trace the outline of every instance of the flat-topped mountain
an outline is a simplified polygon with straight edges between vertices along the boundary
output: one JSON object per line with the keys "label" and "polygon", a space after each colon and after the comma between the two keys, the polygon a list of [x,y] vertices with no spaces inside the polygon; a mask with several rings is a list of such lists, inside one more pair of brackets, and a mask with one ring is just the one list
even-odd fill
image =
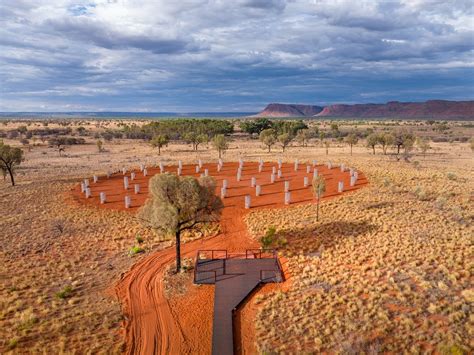
{"label": "flat-topped mountain", "polygon": [[270,104],[255,116],[262,117],[327,117],[356,118],[383,118],[406,119],[419,119],[466,120],[474,119],[474,101],[458,101],[436,100],[431,100],[424,102],[403,102],[393,101],[383,104],[337,104],[324,107],[309,105],[284,104],[274,103]]}
{"label": "flat-topped mountain", "polygon": [[289,104],[271,103],[265,107],[266,108],[255,116],[262,117],[310,117],[315,115],[319,113],[324,109],[320,106],[307,105],[293,104]]}
{"label": "flat-topped mountain", "polygon": [[432,100],[424,102],[402,102],[394,101],[383,104],[358,104],[350,105],[340,104],[327,106],[315,116],[319,117],[342,117],[365,118],[391,118],[414,119],[420,118],[427,119],[474,119],[474,101],[457,101]]}

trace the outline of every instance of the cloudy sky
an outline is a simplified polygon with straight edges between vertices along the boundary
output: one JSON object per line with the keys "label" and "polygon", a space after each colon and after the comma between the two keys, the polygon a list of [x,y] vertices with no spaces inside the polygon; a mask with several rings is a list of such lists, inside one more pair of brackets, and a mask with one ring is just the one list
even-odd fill
{"label": "cloudy sky", "polygon": [[472,0],[327,0],[155,0],[151,1],[99,0],[80,1],[52,0],[2,0],[0,4],[0,111],[166,111],[171,112],[208,111],[257,111],[270,102],[306,103],[315,104],[402,101],[419,101],[436,98],[461,100],[474,98],[474,20]]}

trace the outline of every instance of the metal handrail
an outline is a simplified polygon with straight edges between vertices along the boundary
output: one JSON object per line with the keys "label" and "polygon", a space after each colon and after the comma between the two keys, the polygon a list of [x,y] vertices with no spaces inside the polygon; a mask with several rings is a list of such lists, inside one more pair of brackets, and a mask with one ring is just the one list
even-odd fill
{"label": "metal handrail", "polygon": [[262,252],[270,252],[272,253],[274,258],[278,255],[276,255],[276,251],[275,249],[265,248],[261,248],[259,249],[246,249],[246,259],[248,258],[248,254],[249,252],[254,253],[255,251],[258,252],[259,257],[261,260],[262,256]]}
{"label": "metal handrail", "polygon": [[214,252],[225,252],[225,258],[229,257],[228,256],[228,253],[226,249],[217,249],[211,250],[211,249],[209,250],[198,250],[197,255],[197,260],[200,260],[200,256],[201,252],[211,252],[211,259],[214,259]]}

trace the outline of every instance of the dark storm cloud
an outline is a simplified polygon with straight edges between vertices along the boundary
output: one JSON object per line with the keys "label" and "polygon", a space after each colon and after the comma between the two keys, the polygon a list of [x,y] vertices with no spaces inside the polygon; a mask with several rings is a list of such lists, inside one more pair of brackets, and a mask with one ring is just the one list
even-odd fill
{"label": "dark storm cloud", "polygon": [[473,98],[473,9],[471,1],[405,0],[396,1],[242,0],[232,2],[221,0],[195,0],[138,2],[134,1],[74,1],[21,0],[0,5],[0,110],[128,110],[171,111],[256,110],[270,101],[314,103],[385,101],[390,100],[422,100],[434,98],[459,99]]}

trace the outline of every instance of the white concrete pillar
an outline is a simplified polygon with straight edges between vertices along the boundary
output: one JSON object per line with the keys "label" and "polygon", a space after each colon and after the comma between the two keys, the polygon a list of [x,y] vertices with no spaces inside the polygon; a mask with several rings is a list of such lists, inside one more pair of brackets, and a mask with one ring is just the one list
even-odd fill
{"label": "white concrete pillar", "polygon": [[129,187],[129,180],[127,176],[125,176],[123,180],[124,184],[124,189],[128,189]]}
{"label": "white concrete pillar", "polygon": [[177,175],[180,176],[181,176],[182,173],[181,168],[178,167],[177,170]]}
{"label": "white concrete pillar", "polygon": [[228,187],[228,180],[226,179],[224,179],[222,183],[222,187],[228,188],[226,187]]}
{"label": "white concrete pillar", "polygon": [[89,187],[86,187],[85,192],[85,196],[86,198],[90,198],[91,196],[91,191]]}
{"label": "white concrete pillar", "polygon": [[99,197],[100,195],[100,202],[101,204],[105,204],[106,202],[106,196],[105,192],[100,192]]}
{"label": "white concrete pillar", "polygon": [[327,162],[327,167],[328,169],[332,169],[332,164],[329,160],[329,162]]}
{"label": "white concrete pillar", "polygon": [[308,165],[306,167],[306,173],[308,173],[308,175],[311,171],[311,167],[312,166]]}
{"label": "white concrete pillar", "polygon": [[352,176],[354,175],[354,170],[355,169],[351,168],[349,170],[349,175]]}
{"label": "white concrete pillar", "polygon": [[281,178],[282,176],[282,171],[279,169],[277,174],[278,178]]}
{"label": "white concrete pillar", "polygon": [[122,173],[124,176],[127,172],[127,169],[126,168],[122,168]]}
{"label": "white concrete pillar", "polygon": [[358,179],[358,172],[356,171],[354,172],[354,176],[357,182]]}
{"label": "white concrete pillar", "polygon": [[203,164],[201,158],[200,160],[199,158],[198,163],[199,168],[202,168]]}
{"label": "white concrete pillar", "polygon": [[307,176],[305,176],[304,179],[304,187],[308,187],[309,183],[309,180]]}
{"label": "white concrete pillar", "polygon": [[82,181],[80,187],[81,185],[81,193],[84,193],[86,188],[84,181],[83,183]]}
{"label": "white concrete pillar", "polygon": [[125,196],[125,208],[128,208],[126,209],[130,208],[131,204],[131,197],[129,196]]}
{"label": "white concrete pillar", "polygon": [[182,162],[180,159],[178,162],[178,168],[181,169],[182,169]]}
{"label": "white concrete pillar", "polygon": [[221,186],[221,191],[220,195],[223,200],[226,196],[226,192],[227,188],[223,186],[222,188]]}
{"label": "white concrete pillar", "polygon": [[195,172],[198,173],[200,172],[200,168],[199,165],[196,165],[195,168]]}
{"label": "white concrete pillar", "polygon": [[111,172],[109,171],[108,170],[106,174],[107,178],[108,179],[109,179],[111,175]]}
{"label": "white concrete pillar", "polygon": [[343,172],[345,171],[345,165],[342,163],[340,166],[340,171]]}
{"label": "white concrete pillar", "polygon": [[344,185],[342,181],[339,181],[338,184],[338,192],[341,193],[342,193],[344,189]]}
{"label": "white concrete pillar", "polygon": [[251,187],[255,187],[256,185],[256,179],[257,178],[253,177],[251,179]]}
{"label": "white concrete pillar", "polygon": [[350,179],[350,185],[351,187],[355,186],[356,180],[355,176],[351,176]]}
{"label": "white concrete pillar", "polygon": [[221,165],[219,164],[217,164],[217,172],[220,172],[221,170]]}
{"label": "white concrete pillar", "polygon": [[207,167],[205,170],[204,168],[204,176],[207,176],[205,177],[209,176],[209,173]]}
{"label": "white concrete pillar", "polygon": [[145,164],[140,164],[140,170],[142,173],[145,167],[144,166],[144,165]]}
{"label": "white concrete pillar", "polygon": [[131,179],[132,181],[135,180],[135,176],[136,178],[135,173],[136,172],[131,172]]}
{"label": "white concrete pillar", "polygon": [[290,183],[289,181],[285,181],[284,184],[284,190],[285,192],[289,192],[290,190]]}
{"label": "white concrete pillar", "polygon": [[285,205],[289,205],[291,202],[291,193],[289,192],[285,192],[284,199],[284,201]]}
{"label": "white concrete pillar", "polygon": [[220,157],[218,160],[218,165],[223,166],[223,161]]}
{"label": "white concrete pillar", "polygon": [[272,168],[272,174],[276,174],[277,172],[276,168],[274,165]]}
{"label": "white concrete pillar", "polygon": [[258,170],[259,173],[261,173],[263,169],[263,163],[259,163]]}
{"label": "white concrete pillar", "polygon": [[280,157],[278,160],[278,169],[281,169],[282,165],[282,161]]}
{"label": "white concrete pillar", "polygon": [[134,192],[135,194],[139,194],[140,192],[140,186],[139,184],[135,184],[134,187]]}
{"label": "white concrete pillar", "polygon": [[238,170],[237,175],[237,181],[241,181],[241,172],[242,171]]}
{"label": "white concrete pillar", "polygon": [[317,164],[317,160],[313,160],[312,163],[312,164],[314,168]]}
{"label": "white concrete pillar", "polygon": [[248,209],[251,207],[251,200],[250,195],[246,195],[245,198],[245,208]]}
{"label": "white concrete pillar", "polygon": [[143,176],[147,176],[147,168],[144,168],[143,171]]}
{"label": "white concrete pillar", "polygon": [[270,176],[270,180],[272,184],[275,182],[275,175],[273,172]]}
{"label": "white concrete pillar", "polygon": [[298,159],[295,159],[294,166],[294,170],[297,171],[298,171],[299,163]]}
{"label": "white concrete pillar", "polygon": [[89,187],[90,186],[89,179],[84,179],[84,183],[85,187]]}
{"label": "white concrete pillar", "polygon": [[161,162],[159,163],[160,173],[164,173],[165,168],[164,170],[164,164]]}
{"label": "white concrete pillar", "polygon": [[315,168],[313,171],[313,178],[316,178],[318,175],[318,170]]}
{"label": "white concrete pillar", "polygon": [[99,176],[95,175],[93,177],[93,182],[96,183],[98,182],[98,177]]}
{"label": "white concrete pillar", "polygon": [[261,187],[260,185],[256,185],[256,191],[255,189],[256,196],[260,196],[261,192]]}

